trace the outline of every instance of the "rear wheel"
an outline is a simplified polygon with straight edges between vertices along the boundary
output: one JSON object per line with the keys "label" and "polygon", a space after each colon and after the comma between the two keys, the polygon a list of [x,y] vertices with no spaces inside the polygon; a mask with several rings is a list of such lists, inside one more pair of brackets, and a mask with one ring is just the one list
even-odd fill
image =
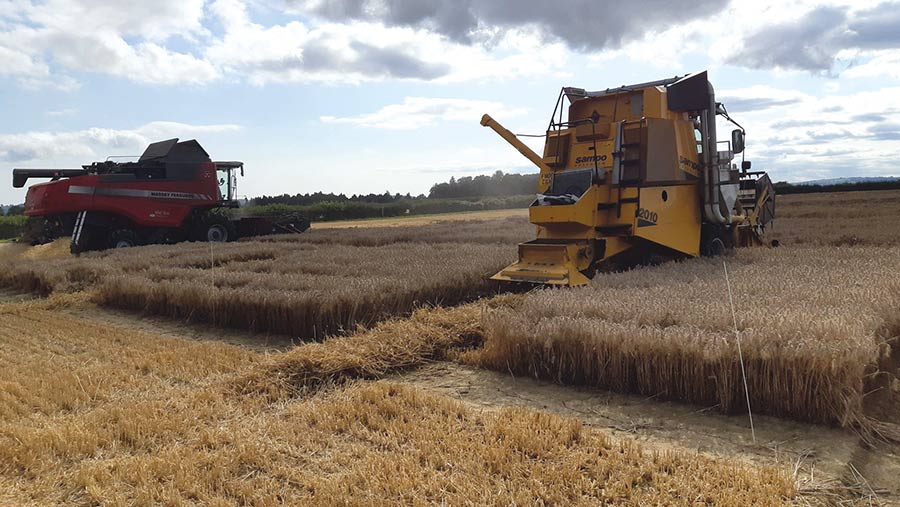
{"label": "rear wheel", "polygon": [[707,257],[716,257],[726,254],[727,245],[725,239],[728,233],[725,228],[714,224],[704,223],[701,228],[700,255]]}
{"label": "rear wheel", "polygon": [[139,236],[133,231],[129,229],[117,229],[110,233],[107,239],[107,244],[108,248],[128,248],[140,245]]}
{"label": "rear wheel", "polygon": [[724,242],[719,238],[713,238],[705,244],[703,250],[702,254],[707,257],[718,257],[724,255],[726,252],[726,248]]}

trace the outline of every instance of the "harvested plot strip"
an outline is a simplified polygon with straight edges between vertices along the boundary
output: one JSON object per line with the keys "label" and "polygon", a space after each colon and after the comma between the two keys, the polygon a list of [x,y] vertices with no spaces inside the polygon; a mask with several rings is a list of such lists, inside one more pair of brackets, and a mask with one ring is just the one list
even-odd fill
{"label": "harvested plot strip", "polygon": [[[155,334],[90,322],[40,308],[44,301],[0,305],[0,392],[0,428],[8,428],[45,415],[85,410],[117,397],[143,393],[161,384],[190,384],[196,380],[228,372],[254,361],[256,356],[239,347],[169,338]],[[13,465],[22,456],[3,455],[1,460]]]}
{"label": "harvested plot strip", "polygon": [[[46,461],[34,463],[14,479],[0,468],[12,488],[5,494],[73,505],[148,505],[194,503],[217,505],[478,505],[597,505],[673,505],[772,506],[787,505],[797,496],[792,479],[784,469],[760,467],[678,451],[651,452],[628,440],[614,440],[573,420],[522,408],[477,412],[458,402],[408,387],[381,382],[354,386],[310,399],[269,406],[226,398],[209,387],[194,394],[174,388],[163,397],[134,404],[134,417],[153,416],[152,429],[142,432],[115,430],[120,425],[127,427],[134,421],[116,407],[47,425],[33,431],[37,436],[14,443],[16,452],[45,452]],[[63,455],[38,443],[54,431],[75,432],[84,446]]]}
{"label": "harvested plot strip", "polygon": [[[785,505],[798,497],[792,479],[785,469],[762,467],[680,451],[650,452],[627,440],[615,440],[574,420],[525,409],[482,412],[442,396],[384,382],[359,384],[271,404],[262,396],[234,394],[230,386],[254,367],[262,355],[224,344],[190,341],[94,323],[27,304],[0,305],[0,354],[11,369],[0,372],[4,385],[18,385],[0,403],[0,503],[15,505],[324,505],[418,505],[444,502],[451,505],[526,505],[538,502],[561,505],[695,505],[697,501],[722,505]],[[446,313],[429,317],[431,324],[452,326]]]}
{"label": "harvested plot strip", "polygon": [[[521,210],[518,216],[501,219],[476,221],[472,220],[445,222],[425,225],[401,226],[402,220],[398,220],[398,225],[391,227],[368,227],[362,226],[346,229],[314,228],[301,235],[281,235],[261,238],[262,241],[281,243],[334,244],[357,246],[377,246],[400,243],[457,243],[502,244],[512,246],[519,242],[532,240],[535,232],[535,226],[527,221],[527,210]],[[323,224],[327,227],[334,224]]]}
{"label": "harvested plot strip", "polygon": [[0,284],[45,294],[57,291],[95,290],[99,302],[105,305],[250,330],[289,334],[311,340],[373,324],[390,317],[407,314],[417,307],[432,304],[454,305],[489,293],[491,286],[486,277],[510,262],[516,253],[508,245],[489,242],[488,237],[504,230],[504,221],[463,226],[456,235],[468,236],[471,241],[451,242],[452,231],[444,225],[392,232],[382,237],[380,232],[345,230],[329,231],[317,237],[301,235],[276,241],[143,247],[139,249],[102,252],[75,258],[14,262],[0,276]]}
{"label": "harvested plot strip", "polygon": [[[746,410],[735,338],[721,260],[701,259],[597,277],[589,287],[573,290],[542,290],[528,295],[517,309],[498,309],[485,319],[485,349],[465,355],[467,360],[491,368],[568,383],[584,384],[718,407],[727,414]],[[888,350],[883,332],[887,316],[900,310],[900,248],[747,249],[728,259],[753,411],[802,420],[867,428],[863,406],[865,378]]]}

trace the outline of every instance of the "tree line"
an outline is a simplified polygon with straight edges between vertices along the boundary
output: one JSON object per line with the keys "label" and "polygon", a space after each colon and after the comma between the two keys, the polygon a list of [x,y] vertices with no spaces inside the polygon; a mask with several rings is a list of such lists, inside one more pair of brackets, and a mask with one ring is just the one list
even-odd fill
{"label": "tree line", "polygon": [[511,173],[504,173],[498,170],[492,175],[465,176],[457,179],[452,177],[448,182],[435,184],[430,189],[429,198],[438,198],[442,199],[457,198],[494,197],[535,194],[538,180],[538,173],[523,174]]}
{"label": "tree line", "polygon": [[782,181],[773,183],[776,194],[789,194],[812,193],[834,192],[855,191],[886,190],[900,189],[900,179],[895,180],[862,182],[851,182],[821,185],[815,184],[806,184],[798,185]]}
{"label": "tree line", "polygon": [[298,206],[306,206],[323,203],[369,203],[384,204],[404,200],[427,199],[423,193],[415,197],[408,193],[404,195],[398,193],[392,194],[386,191],[382,194],[350,195],[318,192],[302,194],[285,194],[274,196],[265,195],[251,199],[251,205],[264,206],[276,204]]}
{"label": "tree line", "polygon": [[351,195],[319,192],[300,194],[284,194],[272,196],[264,195],[251,200],[251,205],[262,206],[274,205],[309,206],[324,203],[370,203],[383,204],[430,199],[473,199],[491,197],[503,197],[534,194],[537,186],[537,174],[528,174],[504,173],[498,170],[492,175],[467,176],[459,178],[451,177],[448,182],[437,183],[432,186],[427,196],[423,194],[417,195],[394,193],[387,191],[382,194]]}

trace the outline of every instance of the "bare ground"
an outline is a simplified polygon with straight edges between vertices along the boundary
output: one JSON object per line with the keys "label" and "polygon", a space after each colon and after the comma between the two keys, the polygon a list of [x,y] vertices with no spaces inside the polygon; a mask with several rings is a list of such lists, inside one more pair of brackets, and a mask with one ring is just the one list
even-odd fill
{"label": "bare ground", "polygon": [[17,292],[0,289],[0,304],[9,303],[14,303],[24,301],[30,299],[32,296],[26,294],[22,294]]}
{"label": "bare ground", "polygon": [[754,416],[756,439],[754,444],[747,416],[724,416],[708,407],[701,407],[591,389],[559,385],[446,362],[439,362],[392,378],[446,395],[488,410],[506,406],[525,406],[579,419],[587,425],[607,429],[616,435],[629,435],[648,448],[694,450],[701,453],[746,460],[757,464],[801,465],[801,475],[821,487],[825,485],[867,502],[869,496],[885,505],[900,505],[900,444],[881,443],[871,449],[852,431],[806,424],[764,416]]}
{"label": "bare ground", "polygon": [[317,222],[312,225],[314,229],[329,229],[363,227],[367,228],[376,227],[405,227],[435,224],[443,222],[504,219],[511,217],[518,217],[527,218],[528,214],[527,208],[477,211],[447,213],[385,218],[379,218],[360,220],[349,220],[326,222]]}
{"label": "bare ground", "polygon": [[[109,324],[170,337],[192,340],[209,341],[218,341],[245,347],[257,352],[281,351],[289,349],[301,343],[287,335],[268,333],[258,333],[211,326],[201,323],[192,323],[151,315],[142,315],[127,311],[90,305],[79,307],[66,307],[59,311],[91,321]],[[2,292],[0,292],[0,302],[4,302]]]}

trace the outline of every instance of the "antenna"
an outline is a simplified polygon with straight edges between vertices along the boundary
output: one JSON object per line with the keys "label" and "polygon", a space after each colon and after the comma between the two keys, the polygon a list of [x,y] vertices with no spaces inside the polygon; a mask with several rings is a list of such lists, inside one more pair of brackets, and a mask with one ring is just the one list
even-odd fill
{"label": "antenna", "polygon": [[723,265],[733,321],[733,328],[735,334],[740,363],[744,389],[750,424],[752,439],[754,444],[756,443],[755,430],[752,415],[747,379],[745,369],[744,359],[742,354],[741,339],[736,322],[736,317],[735,310],[730,282],[728,274],[726,261],[723,258]]}

